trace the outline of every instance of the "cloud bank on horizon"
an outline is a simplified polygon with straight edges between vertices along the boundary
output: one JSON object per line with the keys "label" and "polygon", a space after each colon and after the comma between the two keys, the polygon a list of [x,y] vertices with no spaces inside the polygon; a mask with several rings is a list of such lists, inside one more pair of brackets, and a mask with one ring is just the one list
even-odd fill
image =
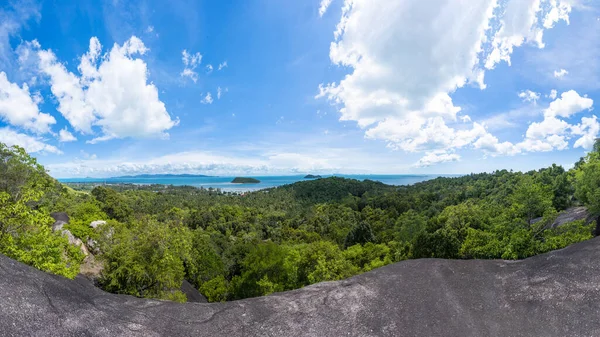
{"label": "cloud bank on horizon", "polygon": [[153,1],[138,7],[107,1],[90,4],[69,4],[56,8],[31,0],[0,5],[0,125],[0,142],[21,146],[35,154],[55,177],[104,176],[145,173],[280,174],[304,172],[385,173],[425,172],[464,173],[505,168],[531,169],[554,163],[569,165],[591,148],[600,130],[593,106],[600,86],[600,21],[597,4],[590,0],[490,0],[466,1],[438,0],[317,0],[308,4],[266,4],[250,0],[246,9],[205,2],[194,5],[177,1],[168,6]]}

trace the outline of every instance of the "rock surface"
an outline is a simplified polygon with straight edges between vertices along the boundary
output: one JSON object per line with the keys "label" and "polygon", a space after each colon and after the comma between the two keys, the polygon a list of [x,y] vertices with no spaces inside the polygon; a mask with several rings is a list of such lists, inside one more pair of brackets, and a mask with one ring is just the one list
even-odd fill
{"label": "rock surface", "polygon": [[62,221],[65,223],[69,223],[70,219],[67,213],[65,212],[54,212],[49,215],[56,221]]}
{"label": "rock surface", "polygon": [[97,221],[92,221],[89,226],[92,228],[96,229],[98,227],[106,224],[106,221],[102,220],[95,220]]}
{"label": "rock surface", "polygon": [[399,262],[343,281],[321,283],[298,290],[257,298],[225,303],[189,303],[181,304],[105,293],[80,279],[73,281],[44,273],[0,255],[0,333],[5,336],[315,336],[600,336],[600,237],[561,250],[515,262],[496,260],[454,260],[424,259]]}
{"label": "rock surface", "polygon": [[186,295],[188,303],[189,302],[204,303],[208,302],[206,298],[190,283],[186,280],[182,281],[181,291]]}
{"label": "rock surface", "polygon": [[52,226],[52,231],[54,232],[58,231],[62,231],[64,225],[68,224],[70,220],[69,216],[64,212],[55,212],[50,214],[51,216],[55,221],[53,225]]}
{"label": "rock surface", "polygon": [[[555,228],[567,223],[580,220],[584,220],[587,224],[594,220],[590,216],[588,211],[586,207],[572,207],[565,210],[560,213],[555,220],[551,224],[546,226],[548,228]],[[544,218],[540,217],[532,220],[531,223],[536,223],[542,220]]]}

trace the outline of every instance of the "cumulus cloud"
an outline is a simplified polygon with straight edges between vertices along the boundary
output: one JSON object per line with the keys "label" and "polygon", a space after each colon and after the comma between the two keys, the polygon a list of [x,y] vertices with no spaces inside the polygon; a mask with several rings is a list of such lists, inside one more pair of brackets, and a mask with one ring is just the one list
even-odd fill
{"label": "cumulus cloud", "polygon": [[503,61],[510,65],[510,57],[515,47],[521,47],[525,42],[544,49],[543,36],[544,29],[549,29],[553,27],[555,23],[561,20],[569,22],[569,14],[572,8],[563,1],[549,0],[508,0],[505,4],[505,9],[501,12],[500,23],[500,27],[495,33],[491,42],[492,50],[487,57],[485,64],[486,69],[493,69],[495,65]]}
{"label": "cumulus cloud", "polygon": [[208,92],[201,101],[201,103],[206,104],[211,104],[213,103],[213,99],[211,94],[212,93]]}
{"label": "cumulus cloud", "polygon": [[0,128],[0,142],[5,144],[9,146],[17,145],[23,147],[27,152],[32,153],[42,152],[43,153],[50,153],[61,154],[62,152],[56,147],[45,143],[37,137],[33,137],[16,131],[7,127],[3,127],[5,128]]}
{"label": "cumulus cloud", "polygon": [[54,177],[106,177],[124,175],[148,173],[194,173],[224,176],[231,175],[288,174],[293,171],[299,174],[314,173],[328,174],[343,171],[347,173],[364,173],[375,168],[384,172],[395,173],[410,169],[412,165],[406,164],[399,164],[385,156],[373,156],[372,151],[365,151],[358,148],[352,149],[353,156],[348,156],[349,147],[328,147],[324,142],[322,146],[305,148],[296,144],[290,148],[282,148],[274,144],[265,152],[248,155],[247,151],[239,151],[240,146],[235,146],[234,151],[223,148],[216,152],[204,151],[195,151],[179,152],[161,156],[136,159],[129,157],[124,158],[118,157],[97,159],[83,153],[81,159],[51,164],[46,166]]}
{"label": "cumulus cloud", "polygon": [[417,162],[415,166],[420,167],[426,167],[446,162],[451,162],[460,160],[460,156],[454,153],[438,152],[434,151],[428,153]]}
{"label": "cumulus cloud", "polygon": [[81,76],[76,75],[66,69],[65,65],[58,61],[55,54],[50,50],[38,50],[40,72],[49,77],[52,93],[59,102],[58,110],[69,122],[74,129],[84,134],[93,134],[92,126],[99,127],[102,134],[88,142],[93,143],[116,138],[146,138],[151,137],[168,138],[166,131],[179,123],[170,117],[163,102],[159,100],[157,87],[148,81],[148,71],[146,63],[135,55],[144,55],[148,50],[139,38],[133,36],[122,45],[115,44],[106,54],[102,55],[102,47],[98,39],[94,37],[90,39],[89,51],[82,56],[78,69]]}
{"label": "cumulus cloud", "polygon": [[37,94],[31,95],[27,84],[23,84],[21,88],[16,84],[9,81],[5,72],[0,72],[0,118],[11,125],[23,128],[39,134],[47,133],[51,131],[51,125],[56,123],[56,119],[49,114],[40,112],[38,105],[42,98]]}
{"label": "cumulus cloud", "polygon": [[574,144],[574,148],[580,147],[588,150],[592,148],[600,130],[600,124],[597,120],[596,116],[590,117],[583,117],[580,124],[573,126],[573,134],[582,136],[576,140]]}
{"label": "cumulus cloud", "polygon": [[218,66],[218,70],[221,70],[227,67],[228,67],[228,65],[227,61],[225,61],[221,63]]}
{"label": "cumulus cloud", "polygon": [[538,99],[539,101],[540,95],[541,94],[532,91],[530,90],[526,90],[519,93],[518,96],[519,97],[525,102],[531,102],[536,103]]}
{"label": "cumulus cloud", "polygon": [[568,74],[568,71],[564,69],[561,69],[558,71],[555,70],[553,74],[555,78],[561,78]]}
{"label": "cumulus cloud", "polygon": [[331,4],[332,0],[321,0],[319,8],[319,16],[321,17],[324,15]]}
{"label": "cumulus cloud", "polygon": [[213,69],[213,66],[210,64],[209,63],[206,67],[206,73],[208,74],[212,73]]}
{"label": "cumulus cloud", "polygon": [[575,90],[571,90],[562,93],[560,98],[555,99],[549,106],[545,111],[545,115],[550,116],[569,117],[574,114],[581,111],[591,109],[593,104],[593,100],[585,96],[580,96]]}
{"label": "cumulus cloud", "polygon": [[66,127],[65,128],[60,130],[59,133],[59,141],[62,142],[69,142],[76,141],[77,139],[72,133],[68,131]]}
{"label": "cumulus cloud", "polygon": [[529,1],[512,0],[507,3],[504,14],[501,19],[501,27],[494,35],[492,42],[493,49],[486,59],[485,66],[488,69],[493,69],[495,65],[503,61],[507,62],[510,66],[511,61],[510,57],[515,47],[519,47],[524,43],[533,43],[542,48],[544,45],[542,41],[543,29],[537,26],[537,14],[541,9],[539,0]]}
{"label": "cumulus cloud", "polygon": [[588,149],[592,146],[600,128],[595,116],[582,118],[580,124],[572,125],[564,119],[572,118],[575,114],[591,109],[593,105],[593,100],[584,96],[580,96],[576,91],[571,90],[562,93],[560,97],[551,102],[543,112],[543,120],[539,122],[534,122],[529,125],[522,141],[514,144],[509,142],[499,142],[497,138],[489,134],[479,139],[473,144],[475,148],[483,150],[492,155],[512,155],[527,152],[541,152],[567,149],[571,138],[575,136],[580,136],[574,143],[573,147],[582,147]]}
{"label": "cumulus cloud", "polygon": [[182,52],[182,61],[184,65],[184,69],[181,73],[181,76],[190,78],[195,84],[198,79],[198,74],[195,70],[197,66],[201,64],[202,59],[202,55],[198,52],[191,54],[185,49]]}
{"label": "cumulus cloud", "polygon": [[[476,82],[478,54],[494,5],[494,0],[464,4],[469,10],[454,2],[438,0],[435,4],[412,1],[403,2],[347,0],[330,49],[330,58],[333,63],[350,67],[353,71],[339,82],[321,85],[316,98],[324,97],[340,108],[341,120],[355,121],[366,130],[367,137],[386,140],[394,147],[411,151],[418,148],[429,149],[441,140],[438,133],[420,129],[434,124],[439,126],[447,121],[455,121],[461,109],[455,106],[448,94],[470,81]],[[463,26],[463,33],[452,36],[447,27],[457,26],[459,22],[469,24],[468,28]],[[422,26],[418,22],[438,22],[441,24]],[[393,23],[389,25],[380,25],[382,21]],[[414,31],[417,26],[422,28]]]}
{"label": "cumulus cloud", "polygon": [[560,0],[562,1],[555,0],[545,1],[548,2],[550,6],[550,10],[547,14],[544,19],[543,26],[548,29],[554,27],[555,23],[556,23],[562,20],[569,24],[569,14],[572,9],[570,4],[568,1]]}
{"label": "cumulus cloud", "polygon": [[[422,163],[435,163],[435,158],[454,158],[451,151],[470,146],[494,153],[515,154],[529,146],[533,149],[545,149],[550,142],[552,147],[562,147],[564,143],[553,134],[543,141],[530,139],[518,146],[509,142],[502,142],[488,132],[485,125],[471,121],[460,114],[463,108],[454,104],[451,94],[466,85],[478,86],[483,91],[486,87],[484,81],[485,73],[502,61],[509,63],[513,49],[527,43],[543,49],[543,32],[561,20],[568,22],[569,7],[553,0],[509,0],[499,3],[495,0],[458,2],[449,0],[422,1],[344,0],[342,16],[336,28],[329,55],[332,63],[349,68],[349,73],[338,82],[320,84],[316,99],[324,98],[339,109],[341,121],[354,121],[364,130],[367,138],[386,141],[389,147],[410,152],[427,152]],[[539,93],[528,90],[518,94],[523,100],[535,103],[541,98]],[[436,22],[430,26],[421,22]]]}
{"label": "cumulus cloud", "polygon": [[551,90],[549,95],[546,96],[551,99],[555,99],[556,98],[558,93],[557,90],[553,89]]}

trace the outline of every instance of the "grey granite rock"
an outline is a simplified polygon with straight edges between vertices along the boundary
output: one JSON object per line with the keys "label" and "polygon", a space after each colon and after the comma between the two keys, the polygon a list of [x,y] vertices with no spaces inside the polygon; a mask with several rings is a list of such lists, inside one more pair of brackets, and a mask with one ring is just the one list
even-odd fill
{"label": "grey granite rock", "polygon": [[92,228],[96,229],[98,227],[106,224],[106,221],[102,220],[95,220],[97,221],[92,221],[89,226]]}
{"label": "grey granite rock", "polygon": [[204,303],[208,302],[206,298],[190,283],[186,280],[182,281],[182,285],[180,290],[186,295],[188,303],[189,302]]}
{"label": "grey granite rock", "polygon": [[69,223],[70,219],[67,213],[65,212],[54,212],[49,215],[56,221],[61,221],[65,223]]}
{"label": "grey granite rock", "polygon": [[65,224],[66,225],[67,223],[61,220],[58,220],[54,222],[52,226],[52,231],[54,232],[58,231],[62,231]]}
{"label": "grey granite rock", "polygon": [[[565,210],[561,212],[551,224],[546,225],[546,228],[555,228],[568,223],[575,221],[584,220],[587,225],[593,220],[588,212],[586,207],[578,206],[580,207],[572,207]],[[531,223],[536,223],[544,219],[540,217],[532,220]]]}
{"label": "grey granite rock", "polygon": [[560,250],[521,261],[420,259],[396,263],[343,281],[322,283],[296,290],[264,297],[224,303],[189,303],[181,304],[106,293],[79,279],[74,281],[44,273],[0,255],[0,334],[4,336],[317,336],[553,336],[600,336],[600,237]]}

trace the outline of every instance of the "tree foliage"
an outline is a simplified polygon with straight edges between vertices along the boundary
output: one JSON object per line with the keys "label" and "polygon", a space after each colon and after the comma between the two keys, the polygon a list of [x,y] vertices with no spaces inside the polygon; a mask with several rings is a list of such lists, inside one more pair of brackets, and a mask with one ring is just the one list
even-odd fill
{"label": "tree foliage", "polygon": [[43,167],[23,149],[18,147],[8,147],[0,142],[0,253],[45,271],[72,278],[76,276],[79,271],[79,265],[83,257],[78,248],[69,245],[68,240],[59,234],[51,231],[53,220],[47,211],[40,207],[40,200],[55,187],[55,181],[47,175]]}

